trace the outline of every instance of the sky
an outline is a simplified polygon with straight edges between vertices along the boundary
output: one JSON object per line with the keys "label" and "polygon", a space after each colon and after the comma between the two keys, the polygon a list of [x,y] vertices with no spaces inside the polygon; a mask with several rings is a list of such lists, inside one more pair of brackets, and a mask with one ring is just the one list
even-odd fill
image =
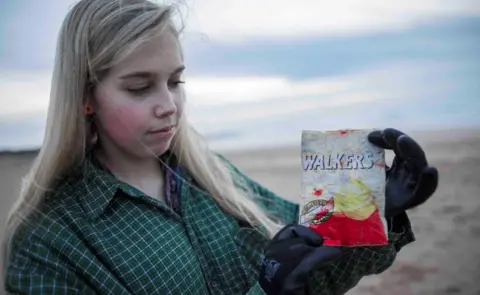
{"label": "sky", "polygon": [[[480,5],[474,0],[419,0],[415,1],[351,0],[324,1],[318,0],[241,0],[186,0],[185,13],[185,33],[182,39],[184,45],[187,70],[186,88],[192,121],[204,132],[225,132],[220,128],[228,125],[231,130],[244,130],[250,128],[263,128],[268,132],[280,129],[295,132],[301,129],[391,125],[403,127],[442,128],[480,125]],[[18,0],[0,2],[0,103],[0,149],[20,149],[40,146],[43,137],[46,109],[48,105],[50,82],[57,33],[64,16],[76,1],[66,0]]]}

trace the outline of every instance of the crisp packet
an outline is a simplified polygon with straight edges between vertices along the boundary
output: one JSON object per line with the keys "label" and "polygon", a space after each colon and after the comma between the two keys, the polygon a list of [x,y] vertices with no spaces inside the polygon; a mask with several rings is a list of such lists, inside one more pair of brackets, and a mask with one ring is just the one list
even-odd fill
{"label": "crisp packet", "polygon": [[339,130],[337,131],[303,131],[301,145],[302,169],[301,196],[299,219],[300,224],[311,228],[323,237],[325,245],[338,246],[365,246],[384,245],[388,243],[387,223],[384,217],[385,195],[385,154],[384,150],[370,143],[367,138],[368,134],[374,130]]}

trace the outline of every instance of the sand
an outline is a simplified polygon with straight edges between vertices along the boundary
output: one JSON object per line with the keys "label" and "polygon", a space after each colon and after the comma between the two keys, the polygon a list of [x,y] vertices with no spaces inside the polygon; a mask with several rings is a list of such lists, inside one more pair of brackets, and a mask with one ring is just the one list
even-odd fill
{"label": "sand", "polygon": [[[364,278],[348,295],[381,295],[385,294],[420,295],[450,295],[455,294],[480,295],[480,172],[480,130],[470,130],[451,130],[417,133],[411,134],[425,148],[430,163],[438,168],[440,173],[440,182],[438,190],[432,199],[420,207],[409,212],[417,239],[416,242],[403,248],[393,266],[382,274]],[[227,157],[248,175],[273,191],[286,198],[296,201],[300,190],[300,151],[299,146],[225,153]],[[35,153],[9,154],[0,154],[1,181],[0,186],[2,190],[0,212],[0,222],[4,225],[7,213],[17,194],[21,178],[33,159]],[[388,152],[386,160],[391,160],[392,154]],[[0,227],[0,235],[3,235],[3,227]]]}

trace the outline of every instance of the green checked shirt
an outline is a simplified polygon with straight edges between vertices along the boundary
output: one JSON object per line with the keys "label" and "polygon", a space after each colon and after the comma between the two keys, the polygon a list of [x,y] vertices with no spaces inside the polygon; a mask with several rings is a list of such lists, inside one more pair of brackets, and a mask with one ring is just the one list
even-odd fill
{"label": "green checked shirt", "polygon": [[[229,215],[225,214],[209,195],[181,182],[179,187],[181,212],[177,213],[165,204],[118,180],[91,160],[87,160],[80,168],[74,169],[67,178],[60,183],[55,191],[47,196],[38,211],[17,231],[12,240],[12,250],[4,279],[6,291],[16,294],[148,294],[217,295],[264,294],[257,281],[263,251],[269,240],[263,235]],[[399,233],[391,233],[389,246],[343,248],[343,256],[328,272],[312,275],[311,282],[316,294],[343,294],[355,286],[362,277],[383,272],[392,264],[400,248],[414,239],[408,221]],[[282,199],[247,177],[227,161],[231,168],[250,185],[259,203],[276,216],[288,223],[297,223],[298,205]],[[182,179],[193,181],[185,171],[180,171]]]}

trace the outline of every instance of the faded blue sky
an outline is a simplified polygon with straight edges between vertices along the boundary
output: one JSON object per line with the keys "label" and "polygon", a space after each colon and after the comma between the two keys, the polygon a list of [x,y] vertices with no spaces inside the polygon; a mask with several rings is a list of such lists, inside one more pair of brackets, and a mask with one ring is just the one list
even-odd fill
{"label": "faded blue sky", "polygon": [[[480,8],[471,1],[405,1],[392,4],[377,0],[346,0],[329,3],[316,0],[302,0],[292,6],[292,1],[280,0],[265,0],[261,3],[251,0],[240,2],[232,0],[198,0],[190,3],[185,42],[188,79],[186,87],[190,97],[192,118],[203,131],[221,132],[213,127],[222,121],[232,129],[245,129],[245,119],[258,126],[259,122],[271,122],[268,130],[284,124],[293,132],[308,127],[346,127],[334,124],[341,115],[361,110],[368,112],[368,107],[374,103],[379,107],[365,119],[351,115],[343,124],[364,125],[394,124],[409,127],[416,125],[427,128],[456,126],[480,125]],[[0,135],[5,141],[0,144],[0,148],[34,146],[41,142],[48,99],[49,81],[58,27],[73,1],[50,0],[46,1],[21,0],[0,2],[0,81],[1,101],[4,109],[0,110]],[[307,121],[308,113],[317,113],[322,110],[329,110],[330,119],[320,125],[312,114]],[[291,119],[297,122],[285,124]],[[226,5],[236,5],[233,9]]]}

